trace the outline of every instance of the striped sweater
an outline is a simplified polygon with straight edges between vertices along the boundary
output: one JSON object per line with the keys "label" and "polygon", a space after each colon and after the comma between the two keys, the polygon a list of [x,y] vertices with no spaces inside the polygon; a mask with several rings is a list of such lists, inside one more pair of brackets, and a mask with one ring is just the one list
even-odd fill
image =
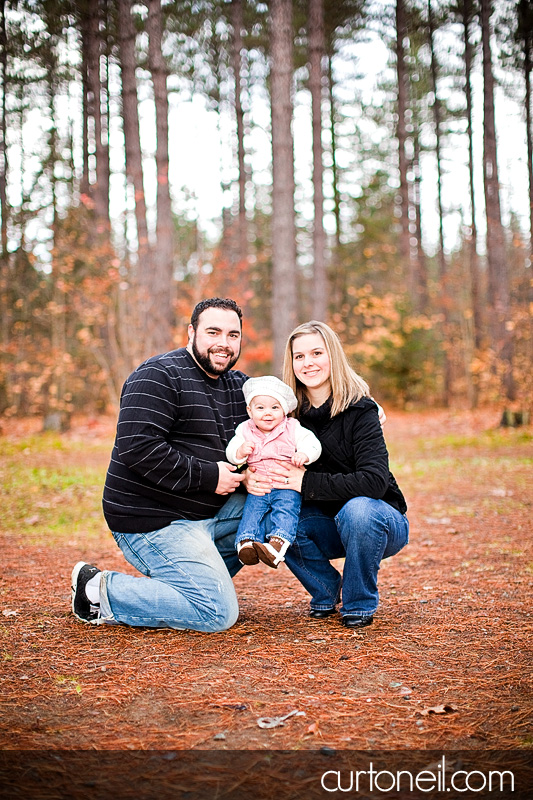
{"label": "striped sweater", "polygon": [[122,391],[116,438],[106,478],[103,499],[104,516],[112,532],[138,533],[156,530],[178,519],[198,520],[213,517],[228,498],[214,493],[219,479],[217,461],[226,461],[225,448],[234,434],[236,426],[248,418],[241,386],[248,377],[239,371],[231,371],[215,379],[208,377],[184,347],[149,359],[139,366],[127,379]]}

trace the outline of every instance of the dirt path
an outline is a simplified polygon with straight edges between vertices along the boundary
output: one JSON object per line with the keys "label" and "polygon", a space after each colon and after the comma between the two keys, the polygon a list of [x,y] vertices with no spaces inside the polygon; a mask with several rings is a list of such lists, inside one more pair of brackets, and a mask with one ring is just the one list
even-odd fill
{"label": "dirt path", "polygon": [[[307,619],[307,594],[283,565],[276,572],[263,565],[243,569],[235,580],[241,608],[239,622],[226,634],[208,635],[198,633],[83,626],[69,614],[69,576],[73,564],[81,558],[131,573],[100,520],[96,534],[38,540],[10,516],[1,534],[0,617],[1,696],[0,749],[283,750],[505,749],[532,747],[531,712],[531,578],[533,570],[531,535],[531,430],[497,431],[498,414],[430,412],[420,416],[391,412],[386,428],[394,472],[410,504],[411,543],[401,554],[383,564],[380,574],[381,604],[374,625],[357,634],[343,629],[335,617],[319,623]],[[73,428],[69,449],[25,457],[35,470],[56,463],[79,468],[79,461],[104,472],[112,434],[111,425],[105,421]],[[260,728],[257,718],[287,714],[299,711],[278,728]],[[83,453],[88,434],[103,447]],[[25,432],[12,428],[3,434],[13,443]],[[24,518],[31,519],[36,509],[27,507]],[[98,515],[99,497],[94,497],[94,515]],[[76,493],[68,497],[75,509]]]}

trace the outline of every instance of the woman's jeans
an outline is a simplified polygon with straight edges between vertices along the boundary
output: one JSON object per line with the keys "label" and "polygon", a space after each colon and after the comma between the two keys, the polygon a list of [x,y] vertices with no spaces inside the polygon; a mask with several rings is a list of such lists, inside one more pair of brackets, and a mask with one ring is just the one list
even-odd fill
{"label": "woman's jeans", "polygon": [[127,561],[146,577],[136,577],[112,571],[104,571],[100,583],[101,606],[100,611],[101,621],[111,624],[121,623],[133,626],[164,627],[211,632],[227,630],[236,622],[239,612],[236,594],[231,577],[242,567],[235,552],[235,535],[242,513],[245,495],[233,493],[214,518],[198,521],[178,520],[163,528],[149,533],[112,533]]}
{"label": "woman's jeans", "polygon": [[[348,501],[333,519],[314,506],[302,507],[296,540],[286,555],[286,564],[311,595],[311,609],[326,610],[333,608],[339,601],[342,587],[342,599],[341,614],[365,617],[373,615],[377,609],[379,597],[377,579],[381,560],[399,552],[408,542],[409,525],[407,517],[385,502],[365,497],[357,497]],[[345,557],[342,581],[341,576],[329,560]]]}
{"label": "woman's jeans", "polygon": [[248,494],[236,539],[236,545],[245,540],[264,541],[272,536],[280,537],[292,544],[296,535],[301,505],[301,493],[288,489],[273,489],[268,493],[262,496]]}

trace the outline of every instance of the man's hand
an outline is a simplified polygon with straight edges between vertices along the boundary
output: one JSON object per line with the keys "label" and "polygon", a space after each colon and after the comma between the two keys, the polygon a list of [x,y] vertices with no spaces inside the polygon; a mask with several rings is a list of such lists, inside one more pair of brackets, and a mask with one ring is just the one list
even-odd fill
{"label": "man's hand", "polygon": [[226,495],[235,491],[244,479],[244,475],[235,472],[237,467],[226,462],[220,461],[222,462],[217,462],[219,470],[219,478],[215,493],[222,495]]}

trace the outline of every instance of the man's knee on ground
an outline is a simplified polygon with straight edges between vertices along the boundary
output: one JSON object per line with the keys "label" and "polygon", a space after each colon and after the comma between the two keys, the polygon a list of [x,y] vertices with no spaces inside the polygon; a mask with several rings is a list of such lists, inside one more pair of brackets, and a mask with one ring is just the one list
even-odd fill
{"label": "man's knee on ground", "polygon": [[219,603],[213,610],[213,614],[205,618],[205,632],[209,632],[213,633],[226,631],[232,627],[236,622],[239,615],[239,611],[237,599],[235,598],[234,602],[227,602],[222,608]]}

